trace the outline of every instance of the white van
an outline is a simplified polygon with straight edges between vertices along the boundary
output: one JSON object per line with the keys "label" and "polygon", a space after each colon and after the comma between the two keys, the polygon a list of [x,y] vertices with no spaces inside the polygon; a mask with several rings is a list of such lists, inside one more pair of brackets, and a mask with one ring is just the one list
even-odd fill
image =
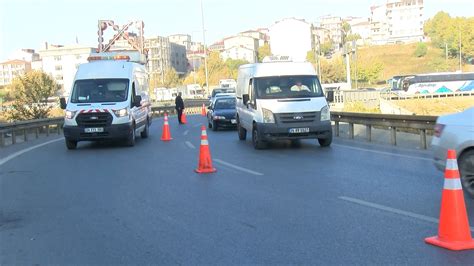
{"label": "white van", "polygon": [[76,73],[72,89],[67,102],[65,98],[61,98],[61,108],[65,110],[64,133],[67,149],[76,149],[78,141],[115,140],[124,140],[128,146],[134,146],[136,134],[140,134],[142,138],[147,138],[152,120],[148,92],[148,77],[142,56],[138,53],[113,52],[109,53],[94,54],[89,57],[89,63],[81,64]]}
{"label": "white van", "polygon": [[257,149],[262,149],[267,141],[285,139],[293,140],[302,139],[318,139],[320,146],[329,146],[332,141],[332,131],[329,108],[319,80],[312,65],[307,62],[275,61],[265,62],[263,63],[249,64],[243,65],[239,69],[236,92],[237,101],[236,105],[238,134],[240,140],[245,140],[247,131],[251,132],[253,146]]}

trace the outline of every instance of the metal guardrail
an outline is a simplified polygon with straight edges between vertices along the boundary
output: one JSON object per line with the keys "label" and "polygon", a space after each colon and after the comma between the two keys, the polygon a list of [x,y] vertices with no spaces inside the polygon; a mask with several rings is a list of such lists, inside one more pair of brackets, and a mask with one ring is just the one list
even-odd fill
{"label": "metal guardrail", "polygon": [[437,117],[433,116],[398,115],[382,114],[358,113],[340,112],[331,112],[331,120],[335,122],[335,133],[338,137],[340,133],[339,127],[341,122],[349,124],[349,136],[352,140],[354,137],[354,124],[366,125],[366,138],[368,142],[372,141],[372,126],[388,128],[390,131],[392,145],[397,145],[397,129],[402,129],[417,130],[420,136],[420,146],[423,150],[427,148],[426,137],[426,132],[429,130],[433,130]]}
{"label": "metal guardrail", "polygon": [[[17,143],[17,137],[22,136],[24,141],[28,141],[31,133],[33,133],[35,140],[43,133],[47,136],[50,136],[52,127],[58,135],[61,134],[61,130],[63,125],[64,119],[63,117],[57,117],[55,118],[51,118],[16,122],[10,123],[0,124],[0,147],[6,147],[6,139],[11,137],[11,143],[12,145]],[[190,101],[185,101],[186,110],[186,114],[197,114],[201,113],[202,104],[207,104],[210,100],[192,100]],[[166,113],[171,114],[176,114],[175,106],[152,106],[152,113],[153,117],[157,117],[162,116]]]}

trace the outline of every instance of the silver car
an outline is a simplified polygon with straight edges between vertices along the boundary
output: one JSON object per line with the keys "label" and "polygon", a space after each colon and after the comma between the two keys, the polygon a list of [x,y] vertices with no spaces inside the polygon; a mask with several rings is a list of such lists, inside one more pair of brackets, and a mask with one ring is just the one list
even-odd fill
{"label": "silver car", "polygon": [[437,120],[434,131],[434,136],[432,140],[432,147],[434,154],[434,163],[439,170],[444,171],[446,163],[447,149],[453,149],[457,152],[458,164],[461,176],[461,182],[466,193],[474,198],[474,107],[471,107],[462,112],[448,115],[440,116]]}

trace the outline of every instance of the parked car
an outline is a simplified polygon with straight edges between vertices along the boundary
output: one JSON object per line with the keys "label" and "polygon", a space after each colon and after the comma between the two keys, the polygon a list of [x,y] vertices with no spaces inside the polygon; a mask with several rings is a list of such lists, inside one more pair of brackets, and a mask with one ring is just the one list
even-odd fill
{"label": "parked car", "polygon": [[235,88],[215,88],[212,92],[210,98],[209,97],[210,103],[211,104],[213,102],[217,94],[224,94],[231,93],[235,94]]}
{"label": "parked car", "polygon": [[221,97],[217,97],[214,101],[208,108],[209,109],[207,115],[208,123],[208,127],[213,129],[213,131],[217,131],[219,127],[236,127],[236,100],[235,96],[223,96]]}
{"label": "parked car", "polygon": [[474,199],[474,106],[464,111],[459,113],[441,116],[437,120],[434,131],[434,136],[432,140],[432,148],[434,155],[434,162],[437,168],[441,171],[445,170],[447,151],[449,149],[453,149],[457,152],[458,165],[461,176],[461,182],[466,193]]}

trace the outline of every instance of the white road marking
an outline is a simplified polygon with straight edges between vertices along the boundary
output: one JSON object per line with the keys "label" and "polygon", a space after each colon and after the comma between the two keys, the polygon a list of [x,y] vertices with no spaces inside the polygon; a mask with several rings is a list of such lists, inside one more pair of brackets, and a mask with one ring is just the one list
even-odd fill
{"label": "white road marking", "polygon": [[218,163],[229,167],[238,170],[255,175],[260,176],[264,175],[265,174],[261,173],[248,169],[232,164],[219,159],[214,159],[214,161]]}
{"label": "white road marking", "polygon": [[189,130],[187,130],[183,132],[183,135],[186,136],[189,132]]}
{"label": "white road marking", "polygon": [[55,142],[62,140],[64,140],[64,138],[60,138],[49,141],[27,148],[14,153],[2,159],[0,159],[0,166],[13,159],[25,153],[38,148],[49,144]]}
{"label": "white road marking", "polygon": [[185,141],[185,143],[189,148],[194,149],[195,149],[195,147],[191,142],[187,141]]}
{"label": "white road marking", "polygon": [[[401,210],[386,206],[361,200],[359,199],[352,198],[350,197],[340,196],[339,199],[357,204],[364,206],[396,214],[413,218],[420,220],[437,224],[439,223],[439,219],[419,214],[411,212]],[[474,232],[474,227],[470,227],[470,231]]]}
{"label": "white road marking", "polygon": [[368,152],[385,155],[400,157],[404,158],[422,160],[432,162],[432,159],[430,158],[426,158],[415,156],[406,155],[393,153],[380,151],[368,149],[361,148],[349,146],[338,144],[332,144],[333,146],[351,149],[355,150]]}

